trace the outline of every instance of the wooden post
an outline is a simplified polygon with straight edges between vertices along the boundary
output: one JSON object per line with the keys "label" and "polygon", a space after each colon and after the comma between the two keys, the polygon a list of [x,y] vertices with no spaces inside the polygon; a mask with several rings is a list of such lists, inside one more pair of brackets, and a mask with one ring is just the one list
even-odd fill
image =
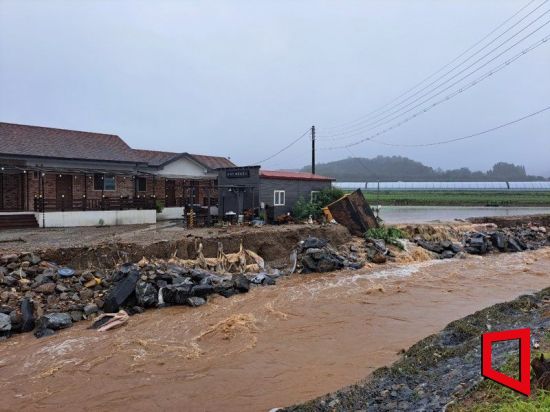
{"label": "wooden post", "polygon": [[0,192],[2,195],[2,197],[0,205],[0,210],[3,210],[4,208],[5,201],[4,200],[5,196],[4,189],[4,173],[1,173],[0,176]]}
{"label": "wooden post", "polygon": [[41,192],[41,184],[42,174],[39,170],[38,175],[38,192],[36,196],[37,198],[37,212],[40,212],[40,208],[41,198],[40,194]]}
{"label": "wooden post", "polygon": [[19,204],[22,210],[25,210],[25,199],[24,201],[25,193],[24,183],[24,179],[20,174],[20,195]]}
{"label": "wooden post", "polygon": [[87,175],[88,174],[84,173],[84,190],[83,207],[84,212],[87,208]]}
{"label": "wooden post", "polygon": [[45,176],[45,172],[44,174],[40,173],[42,177],[42,195],[41,199],[42,207],[41,205],[42,213],[42,218],[43,228],[46,228],[45,219],[45,182],[44,184]]}
{"label": "wooden post", "polygon": [[27,207],[25,208],[29,211],[30,211],[29,198],[29,190],[30,192],[29,185],[29,173],[30,172],[26,171],[26,201]]}
{"label": "wooden post", "polygon": [[102,179],[102,192],[101,209],[104,210],[105,210],[105,198],[104,193],[105,179],[105,175],[103,172]]}
{"label": "wooden post", "polygon": [[208,206],[207,218],[207,222],[208,226],[211,226],[211,203],[210,192],[210,188],[207,188],[208,203],[207,208]]}

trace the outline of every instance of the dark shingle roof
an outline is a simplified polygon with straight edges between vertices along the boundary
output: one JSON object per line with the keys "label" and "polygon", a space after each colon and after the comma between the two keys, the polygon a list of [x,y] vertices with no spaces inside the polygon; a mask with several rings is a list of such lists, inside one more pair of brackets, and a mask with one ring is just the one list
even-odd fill
{"label": "dark shingle roof", "polygon": [[153,166],[160,166],[185,156],[193,160],[208,169],[213,170],[222,167],[236,167],[229,159],[222,157],[191,154],[148,150],[138,149],[134,149],[143,160]]}
{"label": "dark shingle roof", "polygon": [[107,134],[86,132],[52,128],[6,123],[0,122],[0,154],[76,159],[127,162],[142,162],[139,157],[119,136]]}
{"label": "dark shingle roof", "polygon": [[148,150],[138,149],[133,149],[136,154],[145,162],[152,166],[160,166],[173,160],[181,156],[181,153],[168,152]]}
{"label": "dark shingle roof", "polygon": [[184,156],[187,156],[210,170],[222,167],[236,167],[229,159],[223,157],[136,149],[132,149],[117,135],[77,131],[53,128],[6,123],[0,122],[0,154],[73,159],[143,163],[158,167]]}

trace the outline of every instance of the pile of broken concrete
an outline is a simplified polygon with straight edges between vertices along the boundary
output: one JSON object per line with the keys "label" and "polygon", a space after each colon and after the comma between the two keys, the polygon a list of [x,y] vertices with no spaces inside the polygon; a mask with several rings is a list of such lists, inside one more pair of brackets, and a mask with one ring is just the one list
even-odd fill
{"label": "pile of broken concrete", "polygon": [[532,226],[529,225],[525,226],[498,229],[494,226],[489,226],[487,230],[479,231],[471,231],[464,233],[462,243],[454,243],[450,240],[436,241],[427,241],[419,237],[413,239],[416,244],[431,252],[435,253],[439,258],[451,258],[462,252],[470,254],[482,255],[493,252],[509,253],[510,252],[519,252],[529,250],[534,250],[550,244],[550,237],[545,227],[541,226]]}
{"label": "pile of broken concrete", "polygon": [[459,253],[463,251],[463,247],[460,243],[456,243],[449,240],[443,240],[438,242],[428,241],[418,237],[413,239],[416,244],[421,247],[435,254],[442,259],[447,259],[455,257]]}
{"label": "pile of broken concrete", "polygon": [[272,285],[280,275],[279,271],[273,270],[250,274],[217,274],[206,270],[189,268],[169,260],[142,260],[136,264],[125,263],[111,270],[72,270],[41,259],[38,255],[31,253],[5,255],[0,257],[0,338],[16,333],[34,331],[37,337],[51,335],[54,331],[69,327],[80,320],[93,318],[102,312],[115,313],[123,309],[131,315],[143,311],[147,308],[174,305],[200,306],[205,303],[209,295],[218,294],[225,297],[248,292],[252,285]]}
{"label": "pile of broken concrete", "polygon": [[300,273],[325,272],[329,272],[344,269],[342,268],[358,269],[364,266],[364,262],[359,258],[355,250],[350,250],[349,252],[339,251],[332,247],[327,240],[314,237],[310,237],[305,240],[298,243],[296,251],[298,258],[299,265],[298,269]]}

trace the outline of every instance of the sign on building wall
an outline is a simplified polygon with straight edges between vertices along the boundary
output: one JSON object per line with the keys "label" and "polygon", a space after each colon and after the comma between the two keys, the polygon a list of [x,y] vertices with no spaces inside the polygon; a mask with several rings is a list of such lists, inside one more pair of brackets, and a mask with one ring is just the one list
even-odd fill
{"label": "sign on building wall", "polygon": [[249,178],[250,176],[250,170],[248,169],[228,169],[230,170],[226,170],[226,177],[229,178]]}

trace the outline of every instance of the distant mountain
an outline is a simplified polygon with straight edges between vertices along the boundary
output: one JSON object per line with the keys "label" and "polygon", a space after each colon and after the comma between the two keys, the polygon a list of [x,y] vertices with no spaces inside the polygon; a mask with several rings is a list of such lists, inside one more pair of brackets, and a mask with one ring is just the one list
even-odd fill
{"label": "distant mountain", "polygon": [[[524,166],[502,162],[496,163],[488,172],[474,171],[464,168],[449,170],[435,169],[406,157],[398,156],[378,156],[371,159],[354,157],[316,165],[316,173],[322,175],[333,177],[339,181],[362,182],[379,180],[384,181],[519,181],[546,180],[543,176],[528,176]],[[311,172],[311,166],[305,166],[300,171]]]}

